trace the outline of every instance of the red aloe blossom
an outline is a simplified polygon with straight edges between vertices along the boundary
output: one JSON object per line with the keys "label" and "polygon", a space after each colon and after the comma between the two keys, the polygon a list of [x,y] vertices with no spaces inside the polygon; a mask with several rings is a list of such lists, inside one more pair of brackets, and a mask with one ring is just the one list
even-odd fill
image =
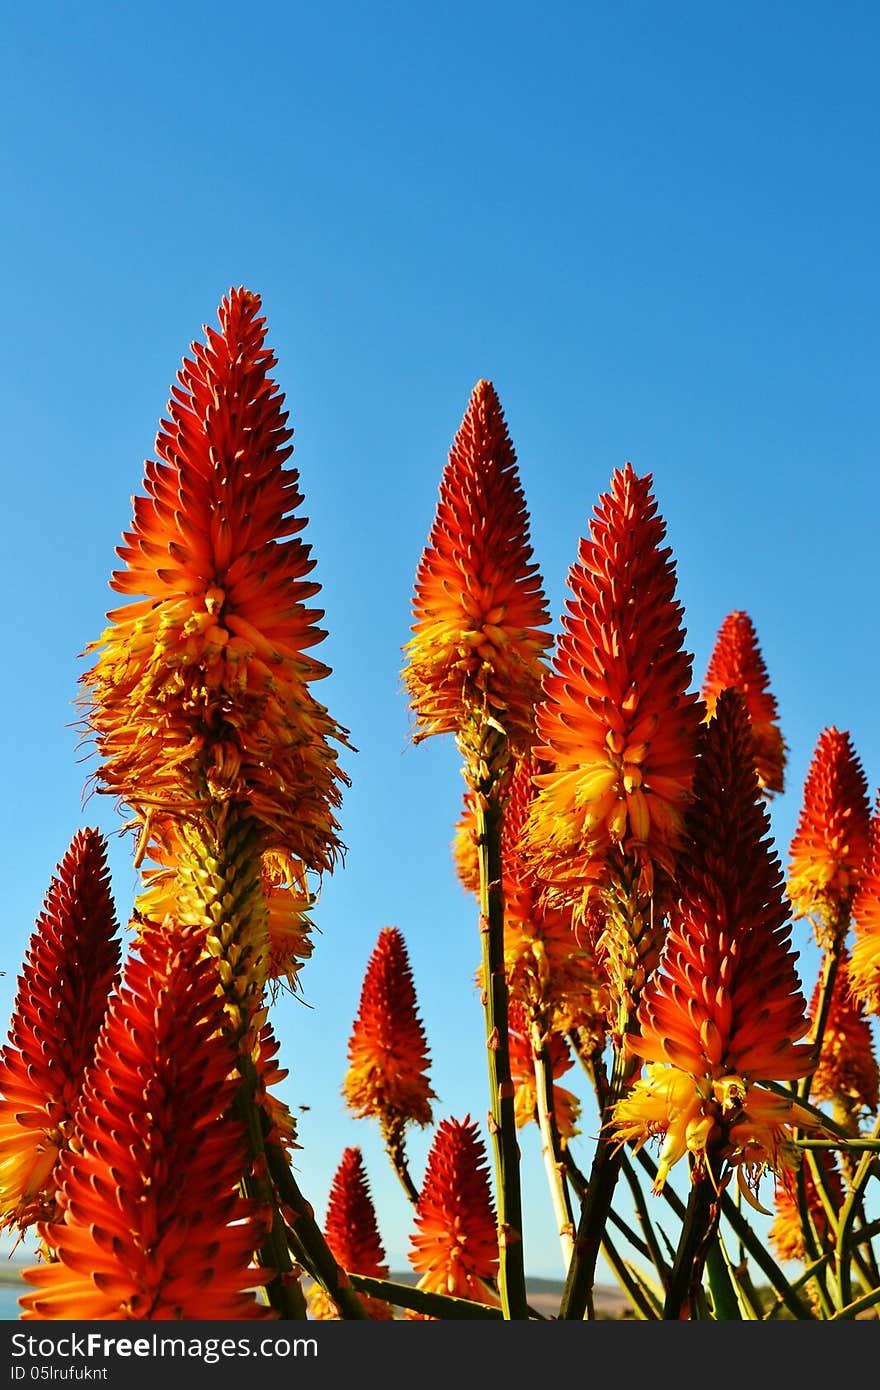
{"label": "red aloe blossom", "polygon": [[77,831],[51,882],[24,959],[7,1043],[0,1054],[0,1228],[16,1225],[21,1229],[53,1215],[57,1157],[69,1140],[71,1118],[119,967],[120,953],[117,921],[111,892],[105,839],[96,828]]}
{"label": "red aloe blossom", "polygon": [[87,652],[98,654],[93,668],[81,677],[85,690],[81,702],[102,762],[95,779],[99,789],[130,805],[142,821],[156,810],[173,817],[197,815],[213,802],[245,801],[271,848],[282,849],[316,871],[331,868],[340,847],[335,812],[347,779],[338,766],[335,744],[346,745],[346,735],[310,691],[329,669],[306,653],[326,635],[317,625],[323,611],[307,606],[321,588],[311,577],[315,561],[299,533],[305,528],[298,470],[283,467],[292,452],[283,397],[270,373],[277,360],[265,344],[266,329],[259,296],[241,288],[231,290],[219,307],[220,331],[205,327],[206,343],[195,342],[183,364],[156,441],[157,458],[145,464],[144,494],[134,498],[132,527],[117,552],[125,567],[113,573],[110,586],[131,600],[108,614],[110,625]]}
{"label": "red aloe blossom", "polygon": [[812,916],[820,942],[835,940],[848,929],[853,897],[860,880],[868,850],[870,819],[870,807],[866,776],[848,733],[832,726],[822,729],[805,779],[801,814],[790,846],[788,891],[797,916]]}
{"label": "red aloe blossom", "polygon": [[252,1290],[262,1279],[251,1258],[265,1235],[264,1213],[239,1195],[238,1185],[247,1165],[244,1129],[230,1110],[237,1085],[234,1050],[223,1033],[224,1012],[214,964],[197,932],[172,933],[151,932],[137,941],[128,957],[121,982],[108,1007],[74,1120],[75,1134],[58,1167],[58,1220],[40,1225],[39,1232],[50,1253],[48,1262],[26,1270],[25,1279],[36,1288],[20,1300],[24,1319],[100,1320],[247,1319],[274,1316],[272,1310],[258,1303]]}
{"label": "red aloe blossom", "polygon": [[789,1126],[812,1124],[804,1109],[762,1084],[794,1080],[810,1072],[812,1048],[797,1041],[808,1032],[809,1022],[790,947],[790,909],[783,890],[781,866],[771,847],[768,816],[758,787],[747,711],[741,693],[729,688],[720,694],[713,719],[705,726],[687,825],[689,847],[679,866],[678,891],[660,964],[644,990],[638,1011],[639,1034],[628,1037],[629,1050],[649,1062],[647,1073],[617,1105],[613,1122],[619,1139],[640,1145],[653,1136],[665,1136],[655,1187],[660,1190],[672,1165],[688,1151],[694,1160],[693,1180],[709,1176],[719,1186],[735,1167],[745,1195],[744,1178],[756,1179],[765,1165],[777,1172],[789,1162]]}
{"label": "red aloe blossom", "polygon": [[432,1119],[430,1100],[435,1097],[428,1080],[429,1051],[418,1009],[412,972],[403,935],[396,926],[382,927],[365,972],[358,1011],[348,1043],[348,1068],[342,1089],[349,1108],[355,1116],[378,1118],[385,1136],[400,1136],[407,1122],[426,1126]]}
{"label": "red aloe blossom", "polygon": [[451,1118],[440,1123],[431,1146],[415,1219],[418,1232],[411,1237],[410,1264],[419,1275],[418,1288],[495,1305],[499,1303],[493,1287],[498,1272],[498,1250],[496,1220],[484,1147],[474,1122],[467,1116],[461,1122]]}
{"label": "red aloe blossom", "polygon": [[[344,1151],[331,1186],[324,1229],[327,1243],[337,1262],[343,1270],[379,1279],[387,1279],[389,1271],[361,1150],[357,1147],[348,1147]],[[316,1285],[308,1297],[311,1316],[321,1319],[335,1319],[339,1317],[339,1310],[323,1289]],[[394,1314],[389,1304],[381,1300],[361,1294],[361,1301],[372,1320],[391,1320]]]}
{"label": "red aloe blossom", "polygon": [[748,614],[740,610],[734,610],[723,619],[711,654],[701,692],[709,718],[713,713],[721,689],[732,687],[740,691],[745,700],[751,723],[756,766],[760,786],[768,794],[784,791],[784,773],[787,750],[778,722],[777,703],[769,688],[769,678],[753,622]]}
{"label": "red aloe blossom", "polygon": [[880,793],[878,793],[870,823],[868,852],[863,866],[863,873],[852,904],[854,939],[850,969],[851,988],[869,1014],[880,1014]]}
{"label": "red aloe blossom", "polygon": [[613,474],[609,493],[602,495],[568,578],[570,596],[536,718],[536,756],[548,764],[549,771],[539,773],[529,835],[536,867],[543,881],[576,898],[607,873],[606,856],[618,847],[636,859],[649,879],[655,864],[672,874],[694,770],[701,704],[689,689],[692,659],[683,649],[682,608],[675,600],[675,569],[651,487],[651,474],[640,478],[629,464]]}
{"label": "red aloe blossom", "polygon": [[549,617],[529,539],[528,518],[516,459],[498,396],[492,383],[481,379],[475,386],[442,475],[435,518],[416,572],[412,636],[405,648],[403,678],[415,717],[414,741],[442,732],[460,736],[476,720],[481,730],[484,720],[503,729],[513,751],[525,751],[531,744],[534,702],[538,695],[550,636],[545,630]]}
{"label": "red aloe blossom", "polygon": [[[852,992],[850,982],[850,956],[845,946],[841,944],[827,1018],[823,1032],[819,1060],[811,1083],[811,1100],[832,1102],[835,1116],[851,1133],[857,1134],[859,1117],[862,1111],[875,1114],[880,1100],[880,1081],[872,1031],[862,1003]],[[811,1001],[810,1014],[815,1022],[819,1006],[822,978],[816,981]]]}

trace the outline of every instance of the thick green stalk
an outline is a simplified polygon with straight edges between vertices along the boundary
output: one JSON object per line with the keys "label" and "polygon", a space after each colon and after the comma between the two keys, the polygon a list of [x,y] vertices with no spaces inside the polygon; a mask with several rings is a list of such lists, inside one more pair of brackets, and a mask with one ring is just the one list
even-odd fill
{"label": "thick green stalk", "polygon": [[569,1267],[559,1313],[560,1319],[577,1320],[594,1317],[593,1290],[596,1268],[608,1215],[622,1162],[623,1148],[604,1137],[617,1099],[624,1087],[628,1064],[623,1060],[622,1047],[616,1051],[608,1097],[600,1112],[601,1123],[586,1193],[583,1199],[575,1238],[573,1255]]}
{"label": "thick green stalk", "polygon": [[504,901],[502,883],[501,833],[504,812],[496,790],[495,779],[490,777],[473,789],[475,793],[480,889],[480,928],[482,952],[482,997],[486,1030],[490,1101],[489,1121],[495,1165],[499,1258],[499,1292],[506,1320],[527,1319],[528,1309],[525,1280],[519,1145],[516,1134],[513,1083],[510,1068],[508,1028],[508,993],[504,957]]}
{"label": "thick green stalk", "polygon": [[244,1178],[242,1185],[246,1194],[271,1211],[271,1226],[260,1252],[260,1265],[275,1272],[264,1287],[268,1301],[282,1319],[305,1320],[307,1316],[305,1298],[291,1260],[284,1226],[271,1184],[263,1175],[265,1152],[263,1126],[259,1107],[256,1101],[257,1073],[250,1058],[241,1058],[238,1065],[241,1078],[235,1102],[237,1112],[246,1134],[252,1169]]}
{"label": "thick green stalk", "polygon": [[479,1303],[475,1301],[429,1292],[410,1285],[349,1272],[348,1276],[353,1287],[366,1295],[399,1307],[407,1308],[435,1318],[446,1320],[503,1320],[503,1310],[498,1306]]}
{"label": "thick green stalk", "polygon": [[716,1233],[720,1214],[719,1195],[710,1179],[704,1176],[692,1181],[685,1219],[667,1290],[664,1312],[664,1320],[679,1320],[684,1316],[693,1316],[699,1291],[701,1287],[707,1253]]}

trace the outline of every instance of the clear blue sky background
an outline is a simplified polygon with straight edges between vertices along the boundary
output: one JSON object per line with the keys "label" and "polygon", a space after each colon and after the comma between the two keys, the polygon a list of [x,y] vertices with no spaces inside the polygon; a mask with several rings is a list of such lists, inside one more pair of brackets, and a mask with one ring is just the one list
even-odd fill
{"label": "clear blue sky background", "polygon": [[[874,3],[685,3],[279,4],[48,4],[3,6],[0,108],[6,327],[0,339],[6,654],[2,698],[2,1017],[11,1012],[16,973],[51,875],[79,826],[98,825],[110,836],[115,891],[123,919],[134,888],[130,843],[109,800],[81,801],[87,774],[72,725],[81,651],[104,627],[109,575],[180,359],[232,284],[261,293],[288,405],[329,635],[318,653],[334,670],[319,692],[356,743],[342,816],[347,862],[324,886],[303,1003],[284,998],[275,1012],[292,1107],[301,1106],[299,1178],[319,1217],[344,1146],[362,1146],[389,1258],[405,1265],[412,1216],[371,1124],[349,1118],[339,1094],[364,968],[383,924],[404,932],[430,1046],[438,1116],[486,1118],[483,1022],[472,980],[480,958],[475,910],[456,880],[448,847],[463,791],[455,745],[441,739],[413,748],[399,673],[415,569],[430,526],[446,454],[477,379],[495,382],[519,458],[535,550],[555,624],[564,603],[567,573],[598,496],[625,460],[651,474],[675,559],[697,685],[722,618],[735,607],[753,617],[790,748],[787,792],[773,804],[773,832],[785,860],[811,755],[823,726],[849,730],[874,796],[879,782],[877,606],[878,49],[880,13]],[[534,1127],[523,1132],[528,1271],[556,1277],[561,1268]],[[809,990],[817,962],[808,930],[796,923],[793,935]],[[419,1175],[431,1136],[413,1134],[408,1149]],[[576,1151],[586,1164],[592,1151],[589,1125]]]}

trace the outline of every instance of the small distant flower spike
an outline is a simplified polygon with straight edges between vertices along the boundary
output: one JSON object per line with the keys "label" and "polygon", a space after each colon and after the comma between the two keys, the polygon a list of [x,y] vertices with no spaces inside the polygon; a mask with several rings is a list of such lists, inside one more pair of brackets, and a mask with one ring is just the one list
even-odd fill
{"label": "small distant flower spike", "polygon": [[[850,990],[850,958],[846,946],[839,947],[839,956],[826,1023],[823,1032],[819,1060],[811,1082],[811,1100],[831,1103],[833,1116],[852,1136],[858,1135],[862,1113],[876,1114],[880,1100],[880,1074],[874,1050],[873,1033],[863,1005]],[[811,1001],[810,1014],[814,1021],[818,1011],[821,982],[821,978],[816,982]]]}
{"label": "small distant flower spike", "polygon": [[217,801],[245,805],[262,830],[264,847],[282,850],[317,872],[331,869],[341,849],[336,814],[347,779],[337,764],[337,746],[347,746],[347,735],[310,690],[329,670],[307,652],[326,635],[317,625],[323,611],[307,606],[319,591],[309,546],[304,543],[298,470],[283,467],[293,451],[283,397],[270,373],[277,359],[265,345],[266,327],[259,296],[241,288],[231,290],[219,307],[220,331],[206,327],[204,344],[196,342],[184,361],[156,439],[157,458],[145,464],[144,493],[134,498],[132,526],[117,551],[124,566],[112,574],[111,586],[130,601],[108,613],[109,625],[85,653],[97,659],[82,677],[81,707],[101,761],[94,779],[98,788],[131,807],[143,823],[153,812],[192,819]]}
{"label": "small distant flower spike", "polygon": [[485,1150],[476,1125],[468,1115],[461,1121],[447,1118],[438,1125],[428,1159],[415,1219],[416,1231],[411,1238],[410,1265],[420,1276],[417,1288],[497,1306],[499,1301],[493,1287],[498,1273],[498,1237]]}
{"label": "small distant flower spike", "polygon": [[[774,1197],[775,1215],[768,1234],[770,1243],[779,1259],[785,1261],[802,1261],[807,1257],[797,1189],[798,1176],[797,1169],[789,1169],[781,1174],[775,1188]],[[803,1171],[807,1209],[821,1250],[826,1252],[834,1248],[836,1234],[828,1216],[827,1211],[808,1164],[804,1162]],[[833,1154],[819,1150],[814,1157],[824,1173],[824,1182],[835,1210],[839,1211],[843,1205],[845,1197],[843,1182]]]}
{"label": "small distant flower spike", "polygon": [[853,898],[859,884],[868,852],[871,811],[865,774],[848,733],[831,726],[821,731],[804,783],[802,808],[789,851],[788,890],[796,915],[812,918],[820,945],[831,945],[848,932]]}
{"label": "small distant flower spike", "polygon": [[247,1164],[244,1129],[231,1110],[237,1083],[234,1048],[223,1036],[223,1006],[212,961],[205,955],[198,932],[146,934],[130,950],[121,982],[108,1007],[74,1119],[74,1135],[59,1164],[57,1219],[38,1228],[49,1259],[25,1271],[25,1280],[35,1288],[20,1299],[23,1320],[153,1320],[252,1319],[275,1316],[272,1309],[259,1304],[253,1291],[265,1278],[252,1260],[266,1233],[268,1212],[239,1195],[239,1183]]}
{"label": "small distant flower spike", "polygon": [[613,474],[609,491],[601,496],[568,577],[569,597],[536,716],[535,756],[547,767],[534,777],[537,788],[526,834],[529,855],[550,896],[573,905],[582,918],[598,897],[607,922],[602,944],[620,1009],[626,1011],[655,965],[662,942],[665,900],[682,842],[684,814],[690,798],[703,705],[690,689],[692,659],[683,647],[682,607],[676,600],[675,568],[648,474],[640,478],[629,463]]}
{"label": "small distant flower spike", "polygon": [[701,693],[706,706],[706,717],[712,717],[720,690],[731,687],[739,690],[745,700],[751,723],[756,767],[760,785],[766,794],[781,793],[784,789],[784,772],[788,752],[779,726],[777,703],[769,687],[769,677],[752,619],[742,610],[734,610],[725,617],[718,632],[704,680]]}
{"label": "small distant flower spike", "polygon": [[7,1041],[0,1054],[0,1228],[23,1230],[54,1215],[58,1157],[69,1143],[71,1123],[110,994],[118,975],[121,950],[108,870],[106,841],[97,829],[78,830],[51,881],[24,960]]}
{"label": "small distant flower spike", "polygon": [[454,734],[467,758],[479,760],[493,728],[501,729],[512,752],[527,751],[532,739],[534,703],[538,695],[550,636],[546,629],[549,618],[538,568],[533,561],[527,512],[516,457],[496,390],[491,382],[481,379],[475,386],[442,475],[435,518],[416,572],[411,638],[404,648],[403,680],[414,716],[414,742],[435,734]]}
{"label": "small distant flower spike", "polygon": [[852,916],[854,936],[850,966],[850,982],[853,993],[860,1000],[868,1014],[875,1015],[880,1014],[880,793],[878,793],[870,823],[868,849],[860,882],[852,904]]}
{"label": "small distant flower spike", "polygon": [[377,1119],[390,1154],[402,1157],[405,1127],[411,1122],[425,1128],[432,1120],[431,1100],[435,1097],[428,1078],[429,1051],[418,1009],[413,976],[403,935],[396,926],[386,926],[381,930],[365,971],[357,1017],[354,1022],[348,1045],[348,1066],[342,1090],[349,1110],[357,1117]]}
{"label": "small distant flower spike", "polygon": [[[347,1147],[344,1151],[331,1186],[324,1229],[327,1244],[340,1267],[347,1272],[387,1280],[389,1270],[361,1150],[357,1147]],[[340,1317],[339,1308],[324,1290],[316,1284],[309,1294],[309,1313],[315,1319],[334,1320]],[[361,1294],[364,1309],[372,1320],[393,1320],[393,1310],[387,1302]]]}
{"label": "small distant flower spike", "polygon": [[709,1177],[719,1186],[735,1168],[745,1194],[766,1166],[778,1172],[791,1163],[791,1127],[814,1127],[807,1111],[762,1083],[791,1081],[810,1073],[813,1049],[799,1040],[810,1030],[790,945],[790,909],[783,890],[781,866],[771,847],[768,818],[755,772],[748,715],[741,694],[729,688],[720,694],[713,719],[704,728],[687,827],[689,849],[680,862],[677,895],[660,964],[644,990],[637,1016],[640,1032],[627,1038],[629,1049],[648,1063],[646,1074],[616,1106],[613,1125],[618,1140],[640,1146],[654,1135],[663,1139],[655,1189],[661,1191],[671,1166],[689,1151],[694,1162],[693,1179]]}

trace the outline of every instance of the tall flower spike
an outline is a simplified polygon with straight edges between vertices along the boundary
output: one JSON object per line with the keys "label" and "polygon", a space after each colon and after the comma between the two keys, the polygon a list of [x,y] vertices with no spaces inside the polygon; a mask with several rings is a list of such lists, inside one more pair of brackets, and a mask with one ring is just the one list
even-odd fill
{"label": "tall flower spike", "polygon": [[610,491],[602,495],[567,581],[570,592],[542,698],[536,710],[536,756],[550,767],[535,777],[538,793],[532,811],[529,838],[538,873],[549,886],[577,899],[607,873],[606,858],[615,848],[636,859],[649,880],[656,865],[672,875],[694,771],[696,742],[701,713],[698,697],[688,691],[693,660],[683,649],[682,608],[675,600],[675,568],[651,487],[651,474],[639,478],[630,464],[612,475]]}
{"label": "tall flower spike", "polygon": [[169,816],[195,817],[212,801],[243,801],[262,829],[267,847],[283,850],[318,872],[331,868],[340,849],[336,814],[347,779],[337,764],[336,744],[347,746],[346,733],[311,693],[312,684],[329,670],[306,652],[326,635],[316,624],[323,611],[307,606],[321,587],[309,577],[315,564],[300,535],[307,521],[295,513],[302,501],[297,470],[283,467],[292,450],[282,395],[269,373],[277,361],[266,345],[260,297],[241,288],[229,291],[219,308],[220,332],[209,328],[183,364],[156,441],[158,459],[145,462],[144,494],[134,498],[132,527],[117,552],[125,567],[113,573],[110,586],[131,600],[108,614],[109,626],[85,654],[96,654],[95,665],[80,678],[85,689],[80,701],[102,762],[94,778],[99,790],[117,797],[143,821],[156,809]]}
{"label": "tall flower spike", "polygon": [[223,1016],[215,969],[197,933],[151,933],[137,942],[128,956],[121,983],[108,1008],[75,1117],[75,1134],[59,1165],[58,1220],[38,1228],[51,1254],[48,1262],[25,1270],[25,1279],[36,1288],[21,1299],[22,1319],[100,1320],[249,1319],[273,1316],[272,1310],[257,1303],[253,1290],[261,1278],[251,1259],[263,1236],[263,1213],[238,1195],[238,1184],[246,1164],[243,1127],[230,1111],[236,1087],[234,1050],[221,1034]]}
{"label": "tall flower spike", "polygon": [[662,944],[665,911],[693,777],[702,704],[690,687],[692,660],[683,647],[682,607],[675,599],[675,568],[651,486],[651,475],[638,477],[630,463],[612,475],[610,491],[602,495],[567,581],[570,592],[542,700],[537,707],[535,756],[548,766],[534,777],[537,790],[524,834],[528,854],[552,901],[570,904],[583,920],[598,906],[606,922],[599,944],[610,991],[610,1022],[617,1042],[625,1031],[645,980],[656,966]]}
{"label": "tall flower spike", "polygon": [[411,1198],[415,1196],[406,1169],[404,1153],[405,1128],[412,1122],[424,1128],[432,1120],[431,1100],[435,1097],[428,1079],[429,1052],[424,1030],[418,1011],[414,981],[403,935],[396,926],[382,927],[365,972],[358,1011],[348,1043],[348,1066],[342,1089],[348,1108],[356,1117],[377,1119],[392,1162]]}
{"label": "tall flower spike", "polygon": [[428,1291],[495,1305],[499,1303],[493,1287],[498,1269],[498,1251],[495,1216],[484,1147],[475,1124],[468,1115],[461,1121],[449,1118],[439,1124],[429,1154],[415,1220],[417,1231],[411,1238],[410,1264],[419,1275],[418,1287]]}
{"label": "tall flower spike", "polygon": [[[329,1197],[325,1225],[326,1241],[337,1262],[344,1271],[387,1280],[389,1271],[361,1150],[353,1146],[345,1149],[333,1179]],[[336,1320],[340,1315],[337,1306],[321,1287],[316,1284],[309,1294],[309,1312],[312,1317],[321,1320]],[[365,1310],[372,1320],[393,1320],[393,1310],[387,1302],[369,1296],[361,1295]]]}
{"label": "tall flower spike", "polygon": [[831,944],[848,930],[853,897],[860,880],[868,850],[871,811],[865,774],[848,733],[831,726],[821,731],[804,783],[802,807],[789,855],[788,891],[797,916],[811,916],[820,944]]}
{"label": "tall flower spike", "polygon": [[719,1187],[734,1168],[747,1198],[746,1179],[754,1184],[765,1166],[778,1172],[790,1163],[790,1126],[812,1126],[808,1112],[762,1083],[790,1081],[810,1073],[812,1048],[798,1041],[810,1028],[790,946],[790,908],[783,891],[781,867],[771,845],[768,820],[755,773],[748,714],[741,694],[729,688],[720,694],[713,719],[705,727],[687,822],[689,848],[679,867],[678,891],[660,965],[647,985],[638,1010],[640,1033],[627,1039],[630,1050],[648,1062],[647,1073],[616,1106],[613,1123],[618,1140],[640,1145],[653,1136],[665,1137],[654,1190],[661,1190],[672,1165],[689,1151],[694,1161],[694,1180],[709,1178]]}
{"label": "tall flower spike", "polygon": [[74,836],[51,881],[26,954],[20,978],[8,1039],[0,1055],[0,1227],[26,1227],[53,1216],[57,1158],[69,1141],[71,1120],[120,962],[120,941],[110,885],[105,839],[97,829],[81,829]]}
{"label": "tall flower spike", "polygon": [[731,687],[739,690],[745,700],[751,723],[756,766],[760,785],[767,795],[784,791],[784,774],[787,750],[778,722],[777,702],[769,687],[769,677],[752,619],[745,611],[734,610],[725,617],[718,632],[706,671],[701,693],[706,706],[707,717],[712,717],[720,690]]}
{"label": "tall flower spike", "polygon": [[404,650],[403,679],[415,718],[414,741],[435,734],[453,733],[467,749],[476,747],[489,727],[501,726],[513,751],[527,750],[532,738],[534,703],[538,695],[550,636],[545,630],[549,618],[538,568],[533,562],[526,508],[515,454],[494,384],[481,379],[475,386],[442,475],[435,518],[416,572],[412,635]]}
{"label": "tall flower spike", "polygon": [[880,1014],[880,793],[878,793],[869,828],[869,844],[861,878],[852,906],[854,937],[850,967],[850,980],[853,993],[861,1002],[870,1015]]}

